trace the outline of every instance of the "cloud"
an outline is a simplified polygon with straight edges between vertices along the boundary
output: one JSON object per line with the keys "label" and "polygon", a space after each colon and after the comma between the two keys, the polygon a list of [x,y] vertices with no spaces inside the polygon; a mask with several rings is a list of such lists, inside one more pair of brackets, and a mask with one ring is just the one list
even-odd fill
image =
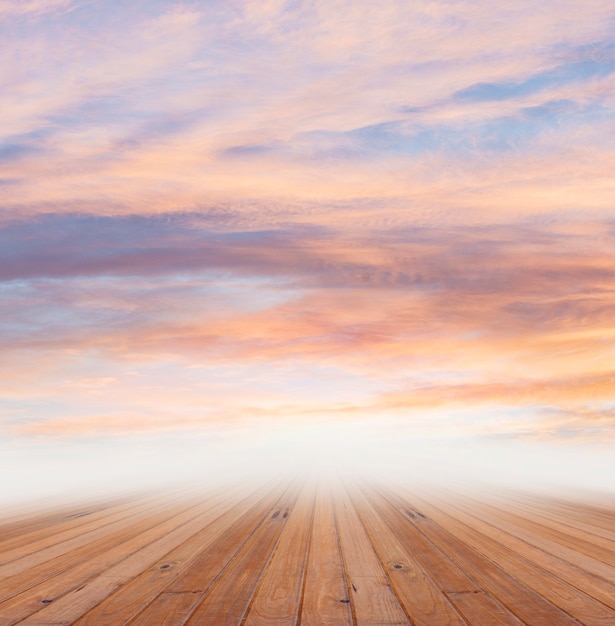
{"label": "cloud", "polygon": [[361,418],[406,419],[421,431],[441,433],[462,430],[453,416],[435,419],[436,412],[523,410],[531,416],[517,428],[514,416],[490,426],[488,416],[474,424],[466,415],[461,422],[469,433],[540,432],[545,405],[562,411],[588,401],[613,402],[612,341],[613,225],[609,222],[529,222],[486,226],[351,231],[290,225],[270,231],[233,230],[234,216],[193,214],[112,218],[62,214],[6,223],[2,236],[7,268],[2,285],[2,398],[12,406],[8,419],[14,433],[94,437],[99,433],[220,427],[248,418],[256,423],[273,415],[283,424],[325,419],[335,422]]}
{"label": "cloud", "polygon": [[0,395],[3,429],[19,440],[129,438],[144,433],[197,432],[229,438],[261,429],[264,437],[290,426],[369,424],[368,433],[404,431],[453,440],[545,437],[595,440],[610,422],[613,382],[614,251],[612,137],[615,133],[612,28],[615,12],[607,0],[535,2],[434,2],[419,4],[341,0],[239,2],[70,3],[33,1],[0,4],[2,20],[0,154],[2,166],[0,213]]}
{"label": "cloud", "polygon": [[75,0],[2,0],[0,3],[0,18],[7,18],[20,16],[37,15],[59,11],[66,11],[76,6]]}
{"label": "cloud", "polygon": [[458,100],[473,102],[498,101],[517,98],[523,98],[550,89],[559,87],[567,83],[581,83],[596,77],[607,77],[615,72],[615,50],[612,45],[606,45],[601,48],[592,47],[587,53],[586,58],[577,58],[566,63],[526,78],[522,82],[476,83],[457,92],[453,97]]}
{"label": "cloud", "polygon": [[331,228],[288,225],[269,230],[233,230],[231,221],[199,214],[136,216],[119,218],[57,215],[6,224],[0,235],[3,253],[4,346],[57,344],[66,341],[141,351],[218,352],[262,359],[305,355],[346,354],[360,364],[376,356],[420,354],[422,359],[462,353],[470,344],[476,355],[488,353],[489,345],[512,355],[525,347],[536,363],[543,363],[542,351],[588,350],[600,352],[599,335],[609,333],[614,259],[609,222],[586,223],[578,234],[573,224],[542,225],[538,223],[476,227],[414,228],[352,233]]}
{"label": "cloud", "polygon": [[527,406],[546,405],[564,406],[572,402],[587,401],[607,401],[613,398],[613,385],[615,381],[615,372],[608,371],[595,374],[570,376],[562,378],[544,378],[536,380],[523,379],[504,382],[449,384],[419,387],[407,392],[394,393],[385,398],[385,403],[395,408],[410,407],[430,407],[457,404],[463,406],[485,404],[508,406],[523,405]]}
{"label": "cloud", "polygon": [[10,432],[15,435],[41,437],[75,438],[108,436],[117,437],[135,434],[189,430],[189,431],[210,426],[212,421],[189,419],[179,415],[149,416],[144,416],[127,413],[118,413],[109,415],[86,415],[76,418],[59,418],[36,422],[30,422],[13,427]]}
{"label": "cloud", "polygon": [[[602,406],[598,401],[590,405],[576,404],[572,406],[542,407],[535,411],[531,420],[512,420],[503,428],[484,429],[484,436],[486,441],[511,443],[519,441],[562,446],[578,446],[600,451],[601,448],[607,452],[613,441],[613,430],[615,419],[611,401]],[[583,400],[591,400],[589,395]]]}
{"label": "cloud", "polygon": [[[7,177],[14,181],[3,203],[7,210],[31,214],[61,210],[111,214],[183,211],[205,204],[259,202],[259,206],[346,200],[350,197],[405,198],[412,204],[452,213],[469,206],[478,214],[485,201],[503,211],[558,211],[562,197],[578,205],[589,183],[595,188],[592,211],[607,208],[608,172],[582,167],[572,179],[566,175],[580,162],[607,163],[611,154],[604,126],[610,125],[612,53],[607,25],[613,16],[610,4],[597,0],[585,5],[583,16],[567,1],[561,0],[540,11],[527,2],[503,10],[484,3],[433,4],[425,7],[339,2],[304,5],[211,3],[206,11],[191,3],[101,9],[94,17],[88,4],[56,20],[25,20],[26,37],[9,36],[0,66],[7,89],[0,98],[4,111]],[[551,179],[527,186],[527,159],[534,161],[530,172],[551,174]],[[556,179],[568,181],[559,199],[552,199],[548,187]],[[516,189],[501,186],[503,174]],[[24,144],[19,137],[40,137]],[[20,50],[15,60],[9,50]]]}
{"label": "cloud", "polygon": [[[150,216],[96,217],[88,215],[47,215],[28,221],[12,221],[0,228],[0,238],[3,260],[0,281],[30,278],[57,278],[75,276],[100,276],[170,274],[184,272],[217,271],[238,271],[240,275],[292,274],[293,268],[304,263],[309,265],[312,254],[302,246],[316,244],[325,237],[327,229],[288,224],[286,228],[241,231],[225,228],[222,218],[202,213]],[[287,254],[286,267],[279,267],[279,258]]]}

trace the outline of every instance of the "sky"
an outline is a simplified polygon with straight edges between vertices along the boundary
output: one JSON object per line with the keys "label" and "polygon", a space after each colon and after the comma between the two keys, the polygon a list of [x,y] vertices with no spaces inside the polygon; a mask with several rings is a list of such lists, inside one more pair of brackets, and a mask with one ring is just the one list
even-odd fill
{"label": "sky", "polygon": [[78,487],[91,490],[171,477],[286,468],[298,460],[397,468],[414,477],[429,467],[489,477],[497,474],[529,483],[541,478],[615,490],[615,310],[615,7],[611,1],[368,0],[133,0],[0,0],[0,471],[7,477],[1,498],[24,498]]}

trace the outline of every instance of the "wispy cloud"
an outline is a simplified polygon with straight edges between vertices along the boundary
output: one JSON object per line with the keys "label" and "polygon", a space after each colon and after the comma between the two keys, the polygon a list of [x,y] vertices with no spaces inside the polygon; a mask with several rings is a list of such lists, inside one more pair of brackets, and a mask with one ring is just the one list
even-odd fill
{"label": "wispy cloud", "polygon": [[450,440],[597,440],[612,423],[615,250],[613,166],[615,123],[615,10],[608,0],[497,3],[481,1],[410,3],[347,0],[142,3],[25,0],[0,3],[0,267],[0,428],[12,440],[44,442],[138,437],[140,433],[203,433],[231,440],[242,432],[271,434],[287,428],[359,423],[370,433],[401,431]]}
{"label": "wispy cloud", "polygon": [[[587,400],[612,401],[611,311],[613,306],[612,222],[551,223],[532,222],[486,226],[343,231],[292,224],[268,231],[233,230],[233,217],[192,214],[158,216],[104,217],[59,214],[6,224],[0,235],[4,254],[2,339],[7,359],[4,365],[12,393],[31,393],[31,372],[14,368],[30,352],[49,355],[39,363],[44,380],[64,362],[69,370],[94,368],[79,384],[51,382],[39,392],[50,393],[63,403],[76,393],[100,402],[100,382],[122,386],[117,399],[129,404],[136,378],[117,383],[116,367],[133,368],[159,362],[185,380],[187,367],[275,368],[278,381],[265,405],[253,396],[233,408],[234,415],[278,411],[289,419],[302,419],[306,411],[324,414],[417,411],[449,407],[513,406],[532,411],[544,406],[564,407]],[[370,394],[334,394],[328,404],[291,400],[303,387],[322,389],[323,382],[313,373],[326,363],[331,380],[354,379]],[[61,432],[91,432],[86,419],[53,417]],[[169,415],[190,398],[182,383],[168,398]],[[156,418],[149,427],[135,412],[130,428],[165,429],[165,418]],[[216,399],[217,413],[204,420],[208,424],[229,420],[223,399]],[[145,383],[160,404],[163,395],[157,375],[148,374]],[[171,421],[180,429],[199,424],[179,413]],[[199,386],[195,398],[207,396],[211,404],[211,391]],[[46,433],[46,424],[37,422],[31,428]],[[15,432],[31,432],[27,422]],[[113,432],[119,417],[107,421]],[[305,379],[298,371],[313,372]]]}
{"label": "wispy cloud", "polygon": [[[477,3],[408,8],[386,3],[375,8],[364,3],[266,4],[262,8],[216,3],[207,6],[154,4],[147,13],[116,6],[91,18],[88,4],[58,20],[25,24],[29,37],[8,42],[5,53],[19,49],[19,57],[2,59],[6,83],[12,87],[3,93],[7,177],[20,181],[8,195],[8,205],[22,211],[89,210],[95,213],[183,210],[222,201],[296,202],[366,196],[381,198],[421,195],[425,203],[436,205],[443,201],[434,186],[434,176],[457,208],[476,203],[469,191],[489,186],[489,203],[502,203],[503,192],[493,196],[503,170],[523,195],[542,199],[532,210],[557,211],[559,206],[527,186],[516,161],[540,156],[543,162],[559,180],[581,160],[604,162],[610,153],[605,138],[611,125],[613,53],[608,27],[614,17],[608,3],[596,1],[585,6],[582,16],[564,1],[551,3],[545,12],[526,2],[505,11]],[[567,182],[575,196],[590,181],[602,184],[600,170]],[[459,160],[471,162],[472,179],[457,187]]]}
{"label": "wispy cloud", "polygon": [[7,18],[19,16],[34,16],[57,11],[66,11],[78,4],[73,0],[2,0],[0,3],[0,18]]}

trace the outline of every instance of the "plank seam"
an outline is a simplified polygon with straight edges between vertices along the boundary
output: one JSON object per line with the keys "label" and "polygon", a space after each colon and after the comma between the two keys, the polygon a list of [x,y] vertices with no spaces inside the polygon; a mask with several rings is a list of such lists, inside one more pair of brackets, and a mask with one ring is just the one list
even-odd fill
{"label": "plank seam", "polygon": [[[530,594],[537,595],[543,601],[555,609],[556,612],[560,612],[580,626],[584,625],[568,613],[545,598],[533,590],[515,576],[505,570],[485,555],[468,544],[445,529],[443,530],[470,550],[479,554],[495,568],[516,581],[518,584],[527,589]],[[499,599],[497,595],[490,592],[490,595],[498,600],[499,603],[508,608],[506,603]],[[522,618],[509,608],[508,610],[520,620],[523,622]],[[422,530],[415,526],[427,539],[429,539]],[[408,520],[405,520],[409,523],[412,523]],[[461,563],[457,565],[461,567]]]}
{"label": "plank seam", "polygon": [[334,504],[332,490],[330,490],[329,496],[329,500],[334,520],[338,550],[342,566],[342,570],[344,582],[349,602],[352,622],[353,626],[357,626],[356,608],[355,608],[353,595],[350,588],[350,581],[348,576],[346,559],[342,548],[339,530],[339,524],[337,508]]}
{"label": "plank seam", "polygon": [[[248,500],[254,497],[262,489],[258,489],[236,502],[237,495],[234,489],[232,494],[222,498],[213,506],[219,509],[218,513],[208,522],[194,533],[183,539],[173,547],[152,561],[144,571],[138,573],[131,578],[124,582],[121,588],[127,588],[132,584],[152,566],[159,561],[163,561],[171,554],[194,539],[195,536],[204,531],[219,520],[223,516],[229,514],[234,508],[239,507]],[[88,614],[96,610],[99,605],[103,603],[113,596],[113,595],[119,588],[110,594],[91,607],[78,618],[79,621],[87,617]],[[141,605],[128,619],[134,619],[140,612],[146,608],[153,599],[152,597],[149,601]],[[166,584],[161,587],[161,593],[175,580],[171,579]],[[266,496],[259,498],[252,506],[256,506],[257,503],[262,501]],[[207,515],[207,511],[203,511],[202,515]],[[186,567],[192,562],[193,561],[189,561]]]}
{"label": "plank seam", "polygon": [[[53,597],[54,602],[71,593],[78,591],[86,586],[93,580],[97,579],[99,576],[105,578],[104,573],[91,575],[75,583],[72,587]],[[120,556],[117,560],[112,562],[103,572],[114,567],[140,550],[147,547],[153,543],[160,540],[164,535],[161,535],[136,548],[127,554]],[[85,559],[55,575],[49,577],[35,584],[34,587],[47,582],[69,571],[74,567],[78,567],[99,556],[94,554],[92,557]],[[28,614],[21,617],[7,625],[18,623],[23,620],[29,618],[46,609],[50,605],[42,606]],[[148,528],[145,532],[149,532],[168,522],[173,517],[169,517]],[[205,513],[203,512],[197,513],[177,527],[179,529]],[[183,510],[178,514],[185,514],[198,507],[202,506],[200,503]],[[93,606],[76,619],[79,619],[95,608],[100,602]],[[125,539],[122,543],[129,542],[140,533],[137,533]],[[31,587],[19,593],[24,593],[33,587]]]}
{"label": "plank seam", "polygon": [[[174,593],[172,592],[164,591],[174,583],[181,573],[188,569],[193,562],[199,557],[198,553],[191,561],[185,564],[185,565],[175,578],[169,580],[167,584],[161,587],[157,593],[144,603],[121,625],[123,626],[127,626],[136,619],[161,595],[167,593]],[[229,513],[234,508],[250,497],[249,496],[243,500],[222,513],[203,529],[204,530],[217,521],[223,516]],[[242,515],[246,515],[246,514],[265,500],[270,492],[264,495],[246,511]],[[174,550],[189,542],[192,538],[191,536],[172,550]],[[267,509],[267,513],[263,517],[254,530],[260,525],[268,513],[275,504],[275,502],[271,507]],[[222,570],[212,582],[212,586],[216,582],[222,572]],[[211,585],[209,586],[205,593],[209,591]],[[216,541],[221,537],[217,537],[215,541]],[[164,560],[165,555],[163,555],[162,560]],[[198,531],[196,534],[203,531]],[[136,575],[135,579],[139,577]],[[239,549],[241,549],[242,543]]]}
{"label": "plank seam", "polygon": [[316,490],[314,490],[313,495],[311,515],[308,536],[306,540],[306,548],[304,552],[304,558],[300,584],[299,600],[296,613],[294,626],[300,626],[303,607],[308,564],[311,552],[311,546],[312,538],[316,507]]}
{"label": "plank seam", "polygon": [[[414,558],[389,523],[377,514],[379,513],[372,507],[374,514],[378,515],[384,525],[390,529],[393,536],[402,546],[415,567],[422,572],[425,577],[440,594],[446,606],[465,624],[469,624],[468,620],[462,614],[452,603],[446,593],[439,586],[436,581],[422,565],[418,560]],[[395,585],[392,579],[388,575],[383,561],[379,557],[370,533],[367,528],[359,510],[355,504],[355,509],[362,523],[366,533],[372,544],[375,552],[388,579],[391,587],[395,592],[399,602],[407,615],[412,624],[413,622],[412,618],[406,609],[401,599],[395,590]],[[371,506],[367,498],[363,495],[367,503]]]}
{"label": "plank seam", "polygon": [[347,487],[346,491],[348,495],[348,499],[355,512],[360,523],[370,543],[373,552],[384,574],[388,587],[392,590],[393,594],[411,626],[415,626],[415,622],[410,615],[407,609],[399,596],[382,560],[381,560],[375,547],[374,542],[366,526],[363,518],[359,512],[355,503]]}
{"label": "plank seam", "polygon": [[[472,576],[464,567],[448,554],[420,529],[416,525],[412,524],[416,531],[420,533],[426,541],[433,545],[434,548],[443,555],[445,559],[451,563],[455,567],[462,571],[472,583],[503,609],[522,624],[524,623],[514,612],[510,610],[506,604],[502,602],[493,594],[489,591]],[[394,503],[390,499],[393,495],[385,496],[381,491],[375,491],[376,495],[380,497],[391,509],[395,513],[406,523],[411,523],[398,509]],[[466,622],[468,619],[460,608],[460,612]],[[442,589],[442,593],[448,596]]]}
{"label": "plank seam", "polygon": [[262,568],[252,592],[240,621],[240,626],[244,625],[247,619],[257,593],[261,587],[265,576],[277,551],[285,529],[296,505],[299,498],[299,496],[297,496],[294,501],[291,509],[286,517],[274,546],[263,568]]}
{"label": "plank seam", "polygon": [[252,538],[256,532],[262,525],[267,518],[269,514],[286,494],[290,492],[294,484],[288,488],[275,500],[274,504],[270,507],[257,525],[252,530],[241,544],[237,550],[210,584],[203,592],[195,604],[178,624],[178,626],[184,626],[189,620],[206,598],[218,584],[233,562],[235,562]]}
{"label": "plank seam", "polygon": [[[70,550],[65,553],[48,559],[39,563],[36,567],[51,563],[59,558],[76,551],[84,551],[86,555],[78,557],[76,561],[69,565],[65,566],[59,566],[58,570],[45,575],[40,579],[33,582],[2,598],[0,602],[4,602],[12,598],[52,579],[99,556],[101,552],[96,552],[92,554],[87,554],[88,550],[97,544],[102,543],[110,537],[104,535],[72,551]],[[134,520],[126,527],[117,529],[115,532],[120,535],[119,545],[128,541],[140,534],[139,524],[147,519],[147,508],[146,510],[129,517],[125,519]],[[20,576],[28,570],[23,570],[4,580],[9,580],[14,576]],[[148,527],[149,530],[165,522],[163,520]]]}
{"label": "plank seam", "polygon": [[[530,543],[524,539],[515,535],[510,532],[499,527],[492,523],[480,518],[459,504],[453,509],[459,509],[461,513],[471,518],[475,519],[481,523],[509,536],[514,540],[524,544],[535,550],[539,551],[551,558],[559,560],[565,565],[576,570],[581,574],[596,578],[609,585],[614,586],[613,584],[597,574],[591,573],[577,565],[568,561],[563,557],[558,556]],[[525,560],[546,573],[583,594],[589,597],[596,602],[611,610],[615,609],[615,606],[610,606],[606,604],[601,600],[592,595],[590,590],[581,589],[574,583],[561,577],[546,569],[535,560],[531,560],[521,555],[515,550],[503,544],[500,544],[516,553]],[[448,514],[435,504],[433,506],[445,514],[456,519],[452,514]],[[457,520],[469,528],[473,528],[477,532],[481,532],[474,528],[468,523]],[[492,540],[497,542],[496,538]]]}

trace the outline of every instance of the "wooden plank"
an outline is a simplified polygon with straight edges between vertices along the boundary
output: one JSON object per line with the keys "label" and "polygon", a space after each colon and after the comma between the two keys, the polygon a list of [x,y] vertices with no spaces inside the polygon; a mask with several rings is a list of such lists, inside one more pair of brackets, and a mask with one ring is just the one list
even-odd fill
{"label": "wooden plank", "polygon": [[107,511],[121,506],[130,505],[134,502],[160,496],[150,495],[134,495],[121,498],[106,499],[92,502],[68,505],[52,509],[44,513],[34,512],[23,513],[0,521],[0,551],[4,550],[11,541],[31,533],[34,534],[38,532],[47,533],[52,529],[63,524],[84,518],[96,513]]}
{"label": "wooden plank", "polygon": [[[493,507],[503,511],[523,520],[524,524],[531,523],[532,527],[539,528],[541,532],[546,532],[551,536],[565,545],[578,547],[579,550],[595,558],[600,554],[600,559],[609,564],[615,566],[615,541],[584,529],[580,529],[574,525],[564,523],[560,520],[538,515],[530,508],[519,503],[509,503],[499,498],[491,500],[488,504]],[[572,541],[570,538],[579,541]]]}
{"label": "wooden plank", "polygon": [[[546,508],[554,511],[558,514],[578,521],[582,521],[586,522],[590,519],[592,525],[605,530],[611,533],[615,532],[615,503],[611,501],[608,505],[582,500],[571,501],[560,498],[539,496],[525,493],[521,494],[513,492],[512,497],[508,491],[506,495],[512,501],[520,501],[527,502],[529,506],[541,508]],[[498,497],[500,492],[490,492],[489,500],[494,497]]]}
{"label": "wooden plank", "polygon": [[277,503],[273,512],[269,514],[244,545],[223,574],[205,594],[187,620],[186,625],[216,624],[220,626],[239,625],[245,615],[261,577],[268,565],[282,533],[294,508],[297,497],[296,488],[288,489]]}
{"label": "wooden plank", "polygon": [[300,626],[350,626],[353,622],[340,549],[337,529],[335,521],[330,485],[322,479],[318,488],[314,515],[300,617]]}
{"label": "wooden plank", "polygon": [[[8,608],[12,607],[12,617],[20,610],[23,618],[33,614],[21,623],[67,624],[72,623],[114,591],[177,545],[191,536],[230,507],[233,500],[224,500],[202,503],[195,508],[175,513],[171,510],[169,519],[118,547],[119,559],[114,563],[110,552],[49,580],[6,603],[0,609],[2,615],[8,619]],[[41,604],[41,599],[47,599],[47,604]]]}
{"label": "wooden plank", "polygon": [[576,549],[545,536],[536,533],[529,530],[522,524],[513,523],[508,515],[489,506],[477,502],[473,507],[481,517],[517,538],[522,540],[550,554],[558,557],[598,577],[611,584],[615,584],[615,571],[613,567],[578,551]]}
{"label": "wooden plank", "polygon": [[3,551],[0,560],[0,580],[62,555],[101,536],[124,524],[141,513],[156,510],[163,502],[167,507],[169,502],[159,498],[153,498],[141,502],[116,508],[111,511],[107,510],[103,517],[97,517],[85,523],[70,525],[62,530],[54,532],[37,539],[32,539],[29,534],[24,537],[24,541]]}
{"label": "wooden plank", "polygon": [[242,623],[246,626],[294,626],[297,621],[305,570],[308,545],[314,510],[314,489],[310,487],[304,489],[289,516],[273,555],[250,604]]}
{"label": "wooden plank", "polygon": [[354,619],[357,626],[375,626],[411,624],[392,588],[361,522],[344,487],[340,485],[335,491],[335,511],[344,565],[347,577],[348,589]]}
{"label": "wooden plank", "polygon": [[[195,596],[198,598],[200,594],[188,592],[181,592],[177,593],[163,593],[156,598],[153,604],[148,607],[143,614],[138,616],[135,620],[129,622],[130,626],[136,625],[143,626],[173,626],[184,625],[186,622],[186,617],[194,609],[195,601]],[[217,626],[218,622],[214,621],[209,624]],[[206,622],[200,626],[210,626]],[[107,626],[112,626],[112,622]]]}
{"label": "wooden plank", "polygon": [[457,563],[474,579],[495,598],[526,624],[541,626],[552,623],[561,626],[578,626],[579,623],[563,611],[549,602],[489,559],[461,541],[413,506],[398,494],[387,490],[386,498],[408,522],[414,526]]}
{"label": "wooden plank", "polygon": [[[392,532],[425,570],[429,572],[439,588],[469,624],[497,624],[503,626],[519,626],[523,623],[491,595],[443,551],[439,548],[414,525],[406,523],[405,517],[400,516],[400,512],[396,510],[377,492],[370,490],[367,495],[370,502]],[[416,514],[407,507],[403,513],[411,517]]]}
{"label": "wooden plank", "polygon": [[134,537],[138,537],[151,528],[166,520],[170,515],[169,510],[159,511],[154,511],[147,509],[124,521],[114,525],[112,529],[102,529],[94,540],[83,542],[76,541],[79,547],[67,552],[63,547],[58,558],[49,559],[29,569],[24,570],[14,575],[6,577],[2,582],[3,592],[2,600],[4,601],[35,586],[52,577],[63,573],[102,554],[107,559],[111,550],[116,551],[117,547],[130,540]]}
{"label": "wooden plank", "polygon": [[[218,548],[222,535],[228,537],[239,528],[257,524],[270,509],[277,497],[270,488],[255,493],[235,504],[232,508],[178,546],[169,552],[140,574],[117,590],[76,621],[74,626],[98,626],[106,624],[110,626],[118,626],[129,622],[143,611],[177,578],[189,567],[193,565],[205,573],[214,571],[221,558]],[[157,619],[152,610],[153,619]]]}
{"label": "wooden plank", "polygon": [[435,504],[441,509],[485,535],[492,538],[563,580],[609,607],[615,610],[615,585],[563,559],[529,543],[515,536],[499,527],[496,520],[491,520],[492,523],[473,506],[469,503],[457,498],[453,504],[448,500],[436,500]]}
{"label": "wooden plank", "polygon": [[[0,625],[49,626],[133,626],[233,624],[240,626],[331,626],[409,624],[432,626],[549,624],[599,626],[615,624],[615,567],[606,561],[612,553],[615,514],[609,501],[599,505],[547,499],[543,501],[523,494],[469,495],[412,492],[400,487],[347,489],[321,480],[317,489],[270,485],[255,492],[227,492],[191,500],[156,496],[118,501],[102,508],[77,506],[42,514],[19,515],[0,525],[10,530],[0,562],[4,576],[0,606]],[[24,532],[17,532],[17,523],[23,522]]]}
{"label": "wooden plank", "polygon": [[504,545],[500,539],[505,539],[503,530],[496,538],[486,536],[476,529],[468,525],[449,512],[444,511],[442,505],[437,507],[423,499],[413,496],[422,511],[459,539],[485,556],[549,601],[563,610],[571,616],[587,626],[605,626],[615,623],[615,611],[543,568],[528,560],[523,553],[518,553]]}
{"label": "wooden plank", "polygon": [[420,626],[459,626],[466,623],[436,586],[430,577],[391,531],[386,524],[362,495],[353,490],[352,498],[359,516],[383,568],[391,583],[398,598],[413,624]]}
{"label": "wooden plank", "polygon": [[[546,499],[540,501],[534,498],[524,498],[518,495],[514,497],[507,494],[504,502],[514,505],[515,510],[522,512],[524,516],[528,513],[535,515],[537,519],[554,521],[567,527],[583,532],[585,537],[595,535],[609,540],[615,544],[615,518],[600,519],[592,509],[580,503],[577,508],[558,506],[556,502]],[[490,498],[486,503],[493,502]]]}
{"label": "wooden plank", "polygon": [[166,606],[173,601],[169,596],[179,594],[191,599],[181,623],[210,624],[222,625],[239,623],[251,598],[261,572],[265,566],[283,528],[296,497],[294,489],[289,488],[277,497],[272,508],[268,509],[265,516],[249,516],[237,521],[211,548],[204,553],[161,594],[131,623],[135,626],[148,626],[152,624],[169,624],[178,622],[160,621]]}

